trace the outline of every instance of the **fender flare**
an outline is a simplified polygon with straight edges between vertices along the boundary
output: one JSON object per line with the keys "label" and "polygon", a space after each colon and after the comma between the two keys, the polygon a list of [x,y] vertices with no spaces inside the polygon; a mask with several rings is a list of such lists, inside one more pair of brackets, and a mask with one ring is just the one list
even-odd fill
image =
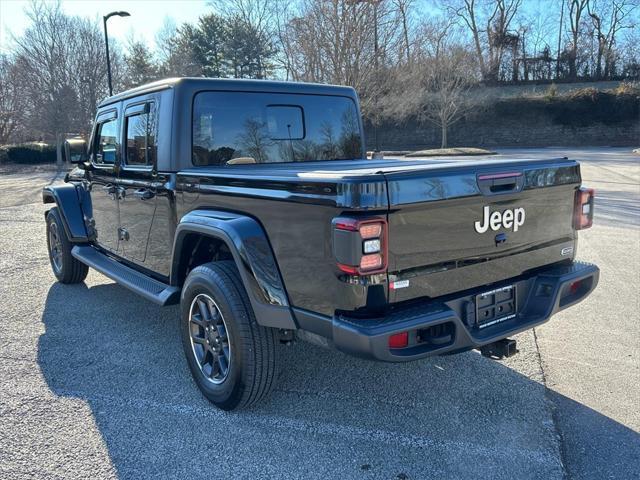
{"label": "fender flare", "polygon": [[77,191],[77,187],[72,184],[64,184],[62,185],[48,186],[44,187],[42,193],[43,199],[43,203],[47,204],[52,203],[56,204],[60,212],[64,226],[65,231],[71,243],[85,243],[89,241],[87,230],[85,225],[80,192]]}
{"label": "fender flare", "polygon": [[182,245],[188,234],[195,234],[209,236],[225,243],[232,255],[249,298],[258,323],[262,326],[285,329],[297,329],[296,325],[276,260],[265,232],[259,223],[251,217],[222,211],[210,210],[194,210],[184,216],[179,223],[176,230],[173,245],[170,284],[181,287],[179,277]]}

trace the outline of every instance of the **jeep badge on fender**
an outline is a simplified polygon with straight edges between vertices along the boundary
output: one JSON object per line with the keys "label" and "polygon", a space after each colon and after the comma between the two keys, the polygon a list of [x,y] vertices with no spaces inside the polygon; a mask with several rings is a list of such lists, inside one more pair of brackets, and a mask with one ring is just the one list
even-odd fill
{"label": "jeep badge on fender", "polygon": [[496,211],[490,214],[490,206],[484,206],[483,211],[483,218],[482,222],[478,221],[474,222],[475,230],[479,233],[485,233],[490,228],[494,231],[498,230],[503,227],[508,229],[512,227],[514,232],[518,231],[518,228],[524,224],[525,218],[525,212],[524,208],[517,208],[513,210],[508,209],[502,212]]}

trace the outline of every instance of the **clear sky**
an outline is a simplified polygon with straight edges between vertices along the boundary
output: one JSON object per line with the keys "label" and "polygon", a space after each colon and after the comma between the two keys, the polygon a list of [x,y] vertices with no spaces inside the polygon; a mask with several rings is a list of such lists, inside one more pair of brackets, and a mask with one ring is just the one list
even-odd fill
{"label": "clear sky", "polygon": [[[124,44],[129,35],[133,34],[136,39],[144,40],[148,45],[153,45],[156,32],[161,28],[166,17],[170,18],[178,25],[187,21],[193,22],[202,14],[212,10],[205,0],[63,0],[61,4],[65,12],[77,15],[101,20],[102,16],[110,12],[120,10],[128,11],[132,16],[123,18],[117,17],[111,18],[108,23],[109,36],[117,39]],[[11,33],[20,35],[30,23],[24,11],[31,3],[27,0],[0,0],[0,51],[7,52],[11,49]]]}

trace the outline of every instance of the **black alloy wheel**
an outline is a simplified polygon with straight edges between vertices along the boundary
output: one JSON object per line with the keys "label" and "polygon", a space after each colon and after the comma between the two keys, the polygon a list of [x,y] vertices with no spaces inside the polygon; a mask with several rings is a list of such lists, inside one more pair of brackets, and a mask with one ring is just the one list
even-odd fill
{"label": "black alloy wheel", "polygon": [[59,209],[55,206],[46,214],[47,241],[47,245],[51,266],[54,274],[58,281],[62,283],[69,284],[80,283],[85,279],[88,273],[88,267],[74,257],[71,252],[73,245],[67,235]]}
{"label": "black alloy wheel", "polygon": [[181,301],[181,336],[188,365],[197,386],[207,399],[221,409],[230,410],[248,407],[266,397],[273,388],[277,377],[276,340],[275,330],[259,325],[235,263],[227,260],[202,264],[190,271],[182,288]]}
{"label": "black alloy wheel", "polygon": [[205,378],[215,384],[221,384],[227,377],[231,360],[231,348],[227,328],[223,316],[215,302],[209,295],[202,293],[195,296],[191,303],[189,318],[189,325],[191,346],[198,365]]}

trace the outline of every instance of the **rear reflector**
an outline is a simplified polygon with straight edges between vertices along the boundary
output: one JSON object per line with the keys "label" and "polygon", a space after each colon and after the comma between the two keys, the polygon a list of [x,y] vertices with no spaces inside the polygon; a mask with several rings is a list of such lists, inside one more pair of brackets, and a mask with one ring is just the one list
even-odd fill
{"label": "rear reflector", "polygon": [[357,219],[351,218],[344,218],[340,218],[334,219],[334,227],[339,230],[352,231],[358,231],[359,223]]}
{"label": "rear reflector", "polygon": [[404,332],[396,334],[390,336],[388,341],[389,345],[389,348],[405,348],[408,344],[408,332]]}
{"label": "rear reflector", "polygon": [[347,265],[340,263],[336,264],[340,270],[345,273],[351,275],[357,275],[358,273],[358,267]]}
{"label": "rear reflector", "polygon": [[570,284],[569,291],[570,294],[573,295],[577,293],[581,286],[582,282],[582,280],[578,280],[580,281],[576,281]]}

